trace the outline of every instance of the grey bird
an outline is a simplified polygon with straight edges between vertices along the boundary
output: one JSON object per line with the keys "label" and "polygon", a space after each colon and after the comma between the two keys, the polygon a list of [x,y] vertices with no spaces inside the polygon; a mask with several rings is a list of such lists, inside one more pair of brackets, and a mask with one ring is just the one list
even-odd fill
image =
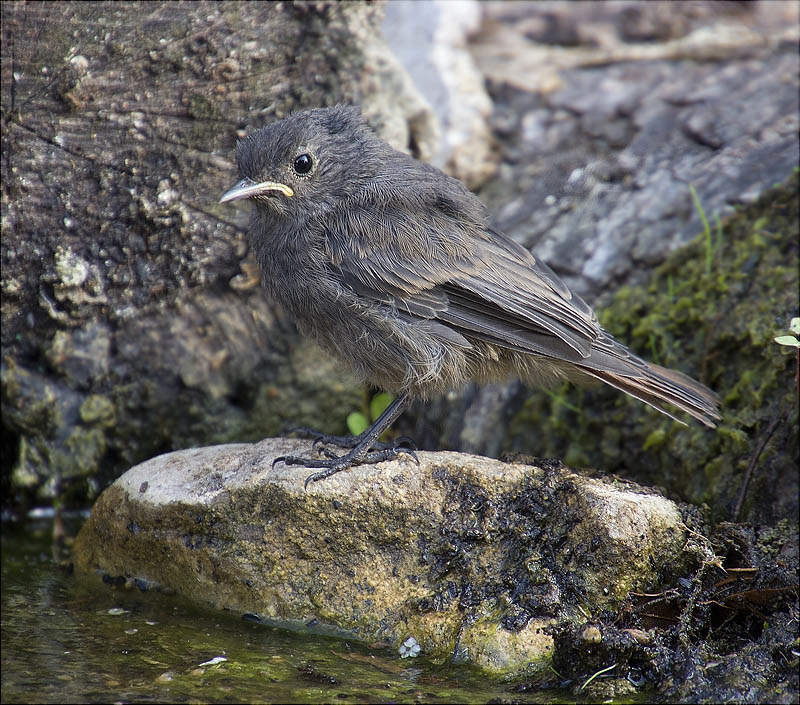
{"label": "grey bird", "polygon": [[600,380],[675,418],[663,405],[668,403],[712,428],[719,419],[717,395],[688,376],[641,360],[600,326],[595,314],[550,268],[517,243],[489,226],[486,208],[460,181],[389,146],[372,132],[355,107],[339,106],[299,112],[250,134],[237,145],[236,157],[241,180],[221,197],[221,203],[247,198],[255,203],[249,235],[267,293],[294,318],[300,331],[352,367],[361,378],[397,396],[377,421],[359,437],[319,437],[352,450],[338,457],[328,450],[325,458],[285,456],[277,460],[320,470],[308,476],[306,485],[352,466],[390,459],[409,449],[376,441],[416,397],[424,399],[459,387],[471,380],[481,382],[515,376],[532,385],[547,386],[566,378],[576,382]]}

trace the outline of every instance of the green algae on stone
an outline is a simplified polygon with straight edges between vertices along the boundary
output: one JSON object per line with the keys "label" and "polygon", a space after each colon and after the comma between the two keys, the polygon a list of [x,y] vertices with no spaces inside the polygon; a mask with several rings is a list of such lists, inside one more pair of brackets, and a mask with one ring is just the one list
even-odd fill
{"label": "green algae on stone", "polygon": [[87,424],[97,424],[102,427],[108,427],[113,426],[115,419],[115,409],[112,401],[105,396],[98,394],[92,394],[87,397],[81,405],[79,411],[80,417],[83,422]]}
{"label": "green algae on stone", "polygon": [[707,503],[717,518],[728,518],[740,492],[743,477],[751,463],[756,465],[740,518],[769,519],[797,514],[797,410],[793,358],[772,341],[798,310],[798,174],[787,183],[764,194],[757,202],[739,209],[713,236],[709,262],[704,235],[678,251],[656,270],[648,287],[623,287],[599,315],[604,326],[637,353],[653,362],[682,371],[712,387],[721,397],[723,419],[714,432],[692,422],[687,428],[612,389],[561,387],[549,396],[535,391],[509,425],[506,447],[543,456],[559,456],[571,466],[589,465],[635,477],[638,481],[667,487],[693,503]]}

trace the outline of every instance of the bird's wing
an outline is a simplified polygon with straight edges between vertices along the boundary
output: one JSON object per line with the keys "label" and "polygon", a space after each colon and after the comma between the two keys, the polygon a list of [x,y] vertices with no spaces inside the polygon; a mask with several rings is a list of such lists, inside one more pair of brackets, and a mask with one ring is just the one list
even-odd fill
{"label": "bird's wing", "polygon": [[342,284],[360,296],[392,307],[398,314],[455,343],[469,345],[469,340],[482,340],[510,350],[537,354],[572,364],[574,370],[618,388],[675,419],[662,402],[678,407],[712,428],[719,418],[717,397],[711,391],[687,376],[644,362],[602,329],[591,309],[564,284],[552,270],[510,239],[488,228],[463,222],[432,207],[413,219],[408,208],[361,213],[349,203],[348,215],[334,221],[325,231],[331,270],[337,273]]}
{"label": "bird's wing", "polygon": [[[383,203],[380,209],[354,206],[351,202],[345,212],[326,224],[326,242],[332,269],[341,277],[341,282],[359,295],[391,306],[403,315],[418,319],[437,320],[461,334],[524,352],[533,352],[577,363],[596,353],[591,348],[603,333],[592,310],[578,297],[544,264],[519,245],[503,235],[479,224],[464,222],[432,205],[416,214],[406,207]],[[608,370],[618,370],[618,365],[609,363]]]}

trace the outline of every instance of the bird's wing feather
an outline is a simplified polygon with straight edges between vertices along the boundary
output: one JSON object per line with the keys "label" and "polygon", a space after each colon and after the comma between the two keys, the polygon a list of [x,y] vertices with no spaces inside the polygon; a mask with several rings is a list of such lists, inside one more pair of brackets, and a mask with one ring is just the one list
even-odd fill
{"label": "bird's wing feather", "polygon": [[541,355],[564,362],[574,370],[612,385],[669,415],[662,402],[673,404],[711,427],[718,418],[716,395],[687,376],[643,361],[603,330],[589,306],[567,288],[552,270],[510,239],[480,224],[467,223],[429,203],[424,217],[415,218],[412,209],[395,206],[381,217],[365,208],[363,213],[349,204],[346,222],[336,222],[326,230],[331,266],[338,272],[342,283],[361,296],[390,305],[403,316],[429,324],[435,322],[461,338],[482,340],[510,350]]}
{"label": "bird's wing feather", "polygon": [[465,334],[523,352],[533,352],[576,362],[588,357],[592,346],[601,331],[593,312],[579,297],[574,296],[562,281],[545,265],[516,243],[487,227],[462,221],[433,207],[427,207],[424,218],[415,217],[410,208],[384,203],[380,208],[358,207],[351,203],[346,211],[325,224],[326,242],[331,263],[343,283],[360,295],[395,307],[398,311],[425,319],[434,318]]}

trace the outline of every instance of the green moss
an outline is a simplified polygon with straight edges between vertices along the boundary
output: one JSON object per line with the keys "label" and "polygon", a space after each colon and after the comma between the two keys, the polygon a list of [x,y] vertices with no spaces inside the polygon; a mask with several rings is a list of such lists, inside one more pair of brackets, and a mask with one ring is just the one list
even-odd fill
{"label": "green moss", "polygon": [[105,454],[107,449],[105,433],[98,427],[88,428],[81,426],[74,426],[65,443],[67,452],[60,465],[65,477],[76,476],[74,477],[90,476],[97,470],[99,462]]}
{"label": "green moss", "polygon": [[787,327],[798,306],[798,174],[785,184],[763,195],[756,203],[742,208],[719,227],[710,247],[705,233],[673,255],[656,270],[648,287],[623,287],[599,316],[605,328],[646,359],[687,373],[716,390],[722,401],[722,422],[714,432],[692,422],[687,429],[638,402],[608,388],[578,389],[566,386],[550,396],[535,392],[512,421],[505,447],[525,452],[562,457],[571,465],[591,465],[671,489],[673,493],[695,503],[707,503],[717,518],[728,518],[740,490],[744,472],[753,464],[754,471],[740,518],[774,520],[773,507],[796,512],[797,503],[784,498],[797,495],[797,407],[793,352],[774,343],[773,338]]}
{"label": "green moss", "polygon": [[87,424],[96,424],[106,427],[110,427],[114,425],[116,415],[114,405],[107,397],[97,394],[92,394],[87,397],[80,406],[79,412],[81,420]]}
{"label": "green moss", "polygon": [[647,437],[642,448],[645,450],[661,446],[667,439],[667,433],[662,427],[651,432]]}
{"label": "green moss", "polygon": [[41,482],[40,475],[33,471],[33,468],[40,466],[42,460],[36,447],[31,445],[25,436],[21,436],[20,439],[17,461],[12,470],[11,485],[15,488],[33,488]]}

